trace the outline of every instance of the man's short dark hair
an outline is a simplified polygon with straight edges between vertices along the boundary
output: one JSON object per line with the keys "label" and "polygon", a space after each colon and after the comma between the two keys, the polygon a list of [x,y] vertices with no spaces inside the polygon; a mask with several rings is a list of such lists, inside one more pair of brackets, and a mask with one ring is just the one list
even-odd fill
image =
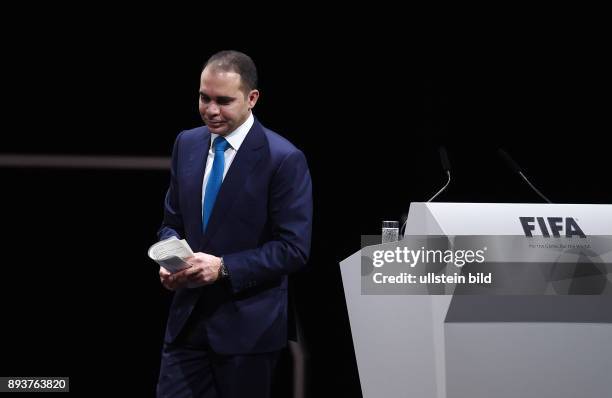
{"label": "man's short dark hair", "polygon": [[212,55],[203,67],[205,68],[209,66],[214,69],[226,72],[235,72],[241,76],[242,89],[246,94],[252,90],[257,88],[257,72],[256,67],[252,59],[244,53],[232,50],[224,50]]}

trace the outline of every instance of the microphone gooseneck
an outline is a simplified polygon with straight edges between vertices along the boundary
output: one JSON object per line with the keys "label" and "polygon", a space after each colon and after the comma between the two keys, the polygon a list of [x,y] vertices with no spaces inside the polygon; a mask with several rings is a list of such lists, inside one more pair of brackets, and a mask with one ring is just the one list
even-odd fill
{"label": "microphone gooseneck", "polygon": [[549,199],[538,190],[529,180],[525,175],[519,166],[510,156],[506,151],[501,148],[498,151],[500,156],[505,162],[509,168],[521,176],[531,188],[535,192],[545,201],[548,203],[553,203]]}

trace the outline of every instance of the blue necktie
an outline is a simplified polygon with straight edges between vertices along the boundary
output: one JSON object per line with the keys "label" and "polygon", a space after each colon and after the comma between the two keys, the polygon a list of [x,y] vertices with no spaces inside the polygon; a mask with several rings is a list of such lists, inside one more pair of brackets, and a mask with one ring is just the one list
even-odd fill
{"label": "blue necktie", "polygon": [[225,151],[230,145],[224,137],[218,136],[214,141],[213,145],[214,151],[214,158],[212,168],[206,185],[203,209],[203,231],[205,231],[213,209],[216,198],[222,183],[225,163],[224,154]]}

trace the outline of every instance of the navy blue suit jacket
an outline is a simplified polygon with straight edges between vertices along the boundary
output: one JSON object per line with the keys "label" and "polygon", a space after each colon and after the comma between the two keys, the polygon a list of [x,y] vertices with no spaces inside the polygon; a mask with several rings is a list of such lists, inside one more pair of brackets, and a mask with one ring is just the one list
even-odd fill
{"label": "navy blue suit jacket", "polygon": [[282,137],[264,127],[256,120],[235,156],[220,188],[206,231],[202,234],[202,183],[211,136],[206,126],[181,132],[176,139],[172,156],[171,180],[164,204],[164,219],[158,234],[160,240],[173,236],[186,239],[193,251],[222,256],[231,278],[204,287],[179,289],[175,292],[168,319],[165,340],[168,344],[174,341],[184,326],[199,299],[198,316],[204,316],[210,346],[217,352],[223,354],[243,354],[278,350],[287,343],[287,274],[305,265],[309,256],[312,224],[312,190],[310,173],[303,153]]}

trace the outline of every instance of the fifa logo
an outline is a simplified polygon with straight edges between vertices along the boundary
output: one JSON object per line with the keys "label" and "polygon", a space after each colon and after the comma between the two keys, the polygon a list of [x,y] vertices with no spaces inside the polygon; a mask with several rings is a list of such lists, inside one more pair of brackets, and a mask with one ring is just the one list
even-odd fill
{"label": "fifa logo", "polygon": [[559,238],[564,231],[565,237],[570,238],[574,236],[578,236],[581,238],[586,238],[584,233],[575,220],[571,217],[561,218],[563,217],[519,217],[521,223],[526,237],[533,237],[533,232],[537,233],[536,228],[540,231],[542,236],[548,238],[552,236],[558,238]]}

